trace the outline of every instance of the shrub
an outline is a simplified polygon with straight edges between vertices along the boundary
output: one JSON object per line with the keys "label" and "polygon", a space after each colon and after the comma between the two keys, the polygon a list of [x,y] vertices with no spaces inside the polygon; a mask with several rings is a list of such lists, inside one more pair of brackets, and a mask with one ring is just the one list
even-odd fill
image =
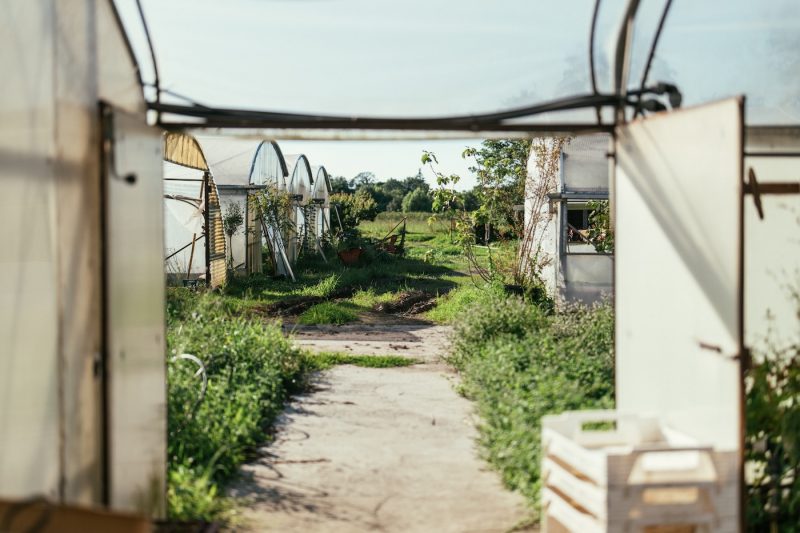
{"label": "shrub", "polygon": [[502,297],[496,292],[475,301],[474,305],[459,316],[454,333],[450,361],[462,372],[462,393],[475,400],[482,421],[479,426],[481,447],[486,458],[501,474],[506,485],[523,493],[534,507],[538,502],[540,486],[540,420],[546,414],[589,408],[609,408],[613,406],[613,314],[609,306],[590,308],[575,307],[555,316],[517,297]]}
{"label": "shrub", "polygon": [[171,517],[179,519],[217,519],[225,508],[220,486],[234,475],[252,448],[266,439],[265,429],[279,412],[290,390],[300,387],[305,363],[300,351],[292,346],[278,327],[236,317],[236,308],[221,297],[212,295],[192,295],[180,290],[168,292],[168,346],[170,355],[193,354],[204,363],[208,381],[203,395],[201,378],[196,374],[198,366],[187,360],[171,360],[168,366],[168,453],[169,475],[168,501]]}
{"label": "shrub", "polygon": [[340,217],[344,231],[348,231],[357,227],[361,221],[368,220],[374,220],[378,212],[377,204],[367,191],[360,190],[353,194],[349,194],[339,193],[331,195],[330,201],[338,207]]}
{"label": "shrub", "polygon": [[796,341],[784,347],[769,346],[769,353],[757,353],[747,373],[746,386],[746,427],[745,450],[749,473],[746,511],[748,531],[758,532],[765,531],[800,532],[800,344]]}
{"label": "shrub", "polygon": [[418,188],[406,194],[402,201],[402,212],[431,212],[433,200],[428,192],[421,188]]}
{"label": "shrub", "polygon": [[524,302],[521,298],[503,295],[502,288],[495,285],[488,285],[489,289],[475,299],[470,307],[460,314],[456,323],[453,339],[451,363],[458,368],[463,370],[466,363],[474,357],[479,357],[484,347],[492,341],[499,338],[522,339],[537,330],[544,319],[544,315],[539,309]]}

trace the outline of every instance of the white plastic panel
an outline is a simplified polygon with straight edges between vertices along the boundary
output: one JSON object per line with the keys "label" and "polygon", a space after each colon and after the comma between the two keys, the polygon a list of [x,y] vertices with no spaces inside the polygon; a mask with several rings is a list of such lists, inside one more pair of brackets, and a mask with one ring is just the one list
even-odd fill
{"label": "white plastic panel", "polygon": [[[770,344],[773,349],[800,342],[800,230],[800,194],[775,195],[763,194],[760,196],[764,217],[760,218],[752,196],[746,196],[744,208],[745,226],[745,343],[761,354]],[[793,151],[797,151],[799,157],[750,157],[745,159],[745,170],[753,169],[759,183],[798,183],[800,179],[800,135],[794,141]],[[748,142],[748,151],[758,151],[764,147]]]}
{"label": "white plastic panel", "polygon": [[608,171],[608,160],[607,155],[609,148],[610,135],[606,134],[581,135],[572,139],[567,143],[562,152],[561,165],[562,191],[598,191],[607,192],[609,184]]}
{"label": "white plastic panel", "polygon": [[249,183],[259,185],[271,185],[276,187],[280,190],[286,190],[286,182],[289,172],[278,144],[273,141],[262,141],[258,146],[249,178]]}
{"label": "white plastic panel", "polygon": [[579,255],[567,254],[563,258],[564,299],[569,302],[580,302],[586,304],[591,304],[610,297],[613,289],[613,266],[614,256],[607,254],[583,254]]}
{"label": "white plastic panel", "polygon": [[[166,461],[166,386],[163,248],[162,143],[160,132],[145,125],[143,119],[116,112],[113,117],[113,157],[108,158],[106,229],[108,358],[110,494],[112,507],[122,510],[141,511],[158,515],[164,512]],[[120,178],[129,174],[137,176],[134,184]]]}
{"label": "white plastic panel", "polygon": [[[45,2],[17,2],[4,5],[0,25],[0,68],[15,75],[6,76],[0,100],[0,178],[4,186],[0,199],[0,222],[4,229],[0,257],[0,497],[23,497],[39,493],[57,499],[59,475],[59,384],[58,343],[59,333],[57,244],[55,158],[54,133],[56,121],[55,103],[53,98],[54,64],[53,5]],[[20,71],[22,65],[37,65],[35,69]]]}
{"label": "white plastic panel", "polygon": [[239,185],[244,186],[250,184],[250,176],[253,162],[259,142],[248,139],[234,139],[221,137],[203,136],[195,136],[202,149],[209,167],[218,186],[231,185]]}
{"label": "white plastic panel", "polygon": [[[169,162],[164,162],[164,177],[164,185],[165,257],[173,255],[165,264],[165,271],[181,279],[186,277],[191,262],[191,274],[196,275],[204,274],[206,269],[206,242],[203,236],[204,228],[203,198],[204,194],[203,171],[180,166]],[[191,246],[185,247],[193,241],[193,235],[196,239],[193,256]]]}
{"label": "white plastic panel", "polygon": [[700,441],[727,451],[739,448],[740,394],[739,364],[734,358],[740,351],[739,303],[741,158],[742,140],[740,99],[729,100],[640,120],[618,129],[616,183],[616,372],[618,410],[660,416],[668,424]]}

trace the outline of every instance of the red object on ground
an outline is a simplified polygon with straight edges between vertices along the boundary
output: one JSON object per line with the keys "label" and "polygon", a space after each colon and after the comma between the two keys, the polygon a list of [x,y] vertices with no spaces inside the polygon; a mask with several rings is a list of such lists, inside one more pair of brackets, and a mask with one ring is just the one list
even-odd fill
{"label": "red object on ground", "polygon": [[358,261],[362,253],[363,253],[363,249],[359,248],[352,248],[352,249],[340,251],[338,252],[338,256],[342,263],[348,266],[355,265]]}

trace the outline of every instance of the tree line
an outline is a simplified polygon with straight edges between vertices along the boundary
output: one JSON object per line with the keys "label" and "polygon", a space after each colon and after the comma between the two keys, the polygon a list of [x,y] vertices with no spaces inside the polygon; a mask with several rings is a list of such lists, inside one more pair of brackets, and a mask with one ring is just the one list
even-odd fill
{"label": "tree line", "polygon": [[[372,218],[368,215],[387,211],[400,212],[432,212],[434,205],[434,192],[426,181],[420,170],[416,175],[400,179],[392,178],[382,182],[376,180],[374,173],[370,172],[361,172],[349,180],[341,175],[330,179],[332,192],[336,197],[331,200],[341,203],[351,203],[356,202],[370,211],[365,218]],[[461,203],[469,210],[476,210],[479,206],[479,200],[475,191],[458,192],[461,198]]]}

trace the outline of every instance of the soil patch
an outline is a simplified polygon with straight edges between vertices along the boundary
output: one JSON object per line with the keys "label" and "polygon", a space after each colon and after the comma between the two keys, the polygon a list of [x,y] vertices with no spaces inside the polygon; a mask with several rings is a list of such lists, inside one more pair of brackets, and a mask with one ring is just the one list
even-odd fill
{"label": "soil patch", "polygon": [[267,305],[254,308],[257,313],[264,315],[274,317],[296,316],[301,314],[314,305],[331,300],[344,299],[352,297],[355,293],[357,289],[351,286],[338,288],[325,297],[317,296],[302,296],[292,297]]}
{"label": "soil patch", "polygon": [[391,314],[400,314],[406,316],[418,314],[432,309],[436,303],[436,295],[423,291],[410,291],[399,294],[393,301],[379,303],[375,306],[375,310],[381,312]]}

